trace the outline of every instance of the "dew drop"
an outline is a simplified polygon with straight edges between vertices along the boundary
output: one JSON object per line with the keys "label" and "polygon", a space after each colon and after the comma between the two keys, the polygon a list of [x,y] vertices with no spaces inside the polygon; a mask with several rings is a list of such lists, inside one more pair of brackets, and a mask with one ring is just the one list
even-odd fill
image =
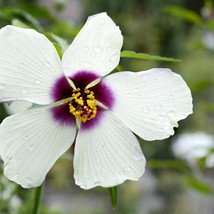
{"label": "dew drop", "polygon": [[142,110],[143,112],[148,113],[149,112],[149,108],[144,106],[143,105]]}
{"label": "dew drop", "polygon": [[28,134],[27,136],[26,134],[24,137],[24,140],[28,140],[29,138]]}
{"label": "dew drop", "polygon": [[128,172],[132,171],[131,167],[128,167],[124,169],[126,170],[124,171]]}
{"label": "dew drop", "polygon": [[22,94],[25,95],[29,92],[26,90],[22,90]]}
{"label": "dew drop", "polygon": [[150,122],[155,123],[156,123],[156,119],[152,118],[151,117]]}
{"label": "dew drop", "polygon": [[84,51],[88,52],[89,50],[89,48],[88,47],[84,47]]}
{"label": "dew drop", "polygon": [[141,172],[139,171],[137,171],[135,172],[136,176],[140,176],[141,174]]}
{"label": "dew drop", "polygon": [[112,48],[109,46],[108,48],[107,46],[107,51],[110,52],[111,52]]}
{"label": "dew drop", "polygon": [[98,32],[96,33],[101,33],[102,30],[99,26],[96,31]]}
{"label": "dew drop", "polygon": [[21,157],[18,159],[19,161],[20,162],[24,159]]}
{"label": "dew drop", "polygon": [[119,55],[114,54],[116,55],[114,55],[110,58],[110,62],[111,60],[112,62],[117,60],[118,56]]}
{"label": "dew drop", "polygon": [[43,48],[39,51],[41,51],[41,53],[45,53],[45,49]]}
{"label": "dew drop", "polygon": [[49,68],[50,68],[51,65],[49,61],[46,61],[45,64],[46,67]]}
{"label": "dew drop", "polygon": [[15,178],[17,179],[20,175],[18,172],[16,175],[15,173]]}
{"label": "dew drop", "polygon": [[140,89],[135,88],[134,91],[135,94],[138,94],[139,90]]}
{"label": "dew drop", "polygon": [[29,187],[33,186],[32,185],[32,179],[29,177],[28,176],[25,180],[26,185]]}
{"label": "dew drop", "polygon": [[0,84],[0,89],[3,90],[5,89],[5,84]]}
{"label": "dew drop", "polygon": [[102,143],[101,145],[104,149],[106,146],[106,144]]}
{"label": "dew drop", "polygon": [[144,118],[143,114],[142,116],[141,114],[139,117],[140,120],[143,120]]}
{"label": "dew drop", "polygon": [[124,173],[124,171],[122,170],[118,173],[121,175],[125,174]]}
{"label": "dew drop", "polygon": [[35,82],[37,85],[41,84],[41,81],[40,80],[36,80]]}
{"label": "dew drop", "polygon": [[119,90],[117,94],[120,96],[122,95],[122,92],[120,91]]}
{"label": "dew drop", "polygon": [[94,182],[94,184],[95,186],[99,186],[101,184],[99,183],[101,182],[98,181]]}
{"label": "dew drop", "polygon": [[96,53],[101,53],[102,52],[102,48],[98,46],[96,46],[93,48]]}
{"label": "dew drop", "polygon": [[22,69],[24,67],[24,63],[22,63],[19,65]]}
{"label": "dew drop", "polygon": [[169,95],[168,99],[169,98],[171,101],[174,97],[174,95]]}
{"label": "dew drop", "polygon": [[126,93],[127,98],[128,97],[131,97],[131,94],[130,93]]}
{"label": "dew drop", "polygon": [[147,83],[146,82],[142,82],[141,85],[142,87],[146,86]]}
{"label": "dew drop", "polygon": [[176,116],[176,112],[172,110],[171,110],[166,114],[170,117],[175,117]]}
{"label": "dew drop", "polygon": [[32,144],[28,145],[27,149],[29,150],[29,151],[33,149],[34,145],[35,144]]}
{"label": "dew drop", "polygon": [[164,115],[158,115],[157,118],[159,120],[164,120]]}
{"label": "dew drop", "polygon": [[161,104],[157,104],[153,107],[157,110],[161,110],[162,109],[162,105]]}
{"label": "dew drop", "polygon": [[93,65],[89,62],[86,61],[80,64],[84,67],[91,67]]}

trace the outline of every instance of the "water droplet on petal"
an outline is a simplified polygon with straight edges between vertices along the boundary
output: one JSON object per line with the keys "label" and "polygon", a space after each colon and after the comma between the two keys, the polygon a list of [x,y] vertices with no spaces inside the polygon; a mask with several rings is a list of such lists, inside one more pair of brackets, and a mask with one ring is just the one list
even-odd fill
{"label": "water droplet on petal", "polygon": [[29,187],[33,186],[32,185],[32,179],[29,177],[28,176],[25,180],[26,185]]}
{"label": "water droplet on petal", "polygon": [[101,33],[102,29],[101,27],[98,27],[96,31],[98,32],[96,33]]}
{"label": "water droplet on petal", "polygon": [[155,123],[156,123],[156,119],[152,118],[151,117],[150,122]]}
{"label": "water droplet on petal", "polygon": [[95,186],[99,186],[101,184],[99,183],[101,182],[98,181],[94,182],[94,184]]}
{"label": "water droplet on petal", "polygon": [[88,47],[84,47],[84,51],[88,52],[89,50],[89,48]]}
{"label": "water droplet on petal", "polygon": [[135,94],[138,94],[139,90],[138,88],[135,88],[134,91]]}
{"label": "water droplet on petal", "polygon": [[169,98],[171,101],[174,97],[174,95],[169,95],[168,99]]}
{"label": "water droplet on petal", "polygon": [[112,60],[112,62],[117,60],[118,59],[118,55],[117,54],[113,55],[110,59],[111,62]]}
{"label": "water droplet on petal", "polygon": [[162,105],[161,104],[157,104],[153,107],[157,110],[161,110],[162,109]]}
{"label": "water droplet on petal", "polygon": [[106,146],[106,144],[102,143],[101,144],[101,145],[104,149]]}
{"label": "water droplet on petal", "polygon": [[24,63],[23,62],[19,65],[22,69],[24,67]]}
{"label": "water droplet on petal", "polygon": [[109,46],[108,48],[107,46],[107,51],[110,52],[111,52],[112,48]]}
{"label": "water droplet on petal", "polygon": [[125,174],[124,173],[124,171],[122,170],[118,173],[121,175]]}
{"label": "water droplet on petal", "polygon": [[120,96],[123,94],[121,93],[123,92],[119,91],[116,93]]}
{"label": "water droplet on petal", "polygon": [[3,84],[0,84],[0,90],[4,90],[5,88],[5,84],[1,83]]}
{"label": "water droplet on petal", "polygon": [[146,82],[142,82],[141,85],[143,87],[148,83]]}
{"label": "water droplet on petal", "polygon": [[149,112],[149,108],[145,106],[143,106],[142,109],[143,112],[148,113]]}
{"label": "water droplet on petal", "polygon": [[41,51],[41,53],[45,53],[45,49],[43,48],[39,51]]}
{"label": "water droplet on petal", "polygon": [[40,80],[36,80],[35,83],[37,84],[41,84],[41,81]]}
{"label": "water droplet on petal", "polygon": [[28,91],[24,89],[23,91],[22,89],[22,94],[25,95],[29,92]]}
{"label": "water droplet on petal", "polygon": [[164,115],[158,115],[157,118],[159,120],[164,120]]}
{"label": "water droplet on petal", "polygon": [[46,61],[45,64],[46,67],[49,68],[50,68],[51,65],[49,61]]}
{"label": "water droplet on petal", "polygon": [[91,67],[92,66],[91,62],[88,62],[86,61],[80,64],[84,67]]}
{"label": "water droplet on petal", "polygon": [[16,179],[20,176],[18,172],[17,174],[14,175],[16,176],[14,176]]}
{"label": "water droplet on petal", "polygon": [[101,53],[102,52],[102,48],[98,46],[96,46],[93,48],[96,53]]}
{"label": "water droplet on petal", "polygon": [[28,134],[27,136],[26,134],[24,137],[24,140],[28,140],[29,138]]}
{"label": "water droplet on petal", "polygon": [[167,114],[170,118],[173,117],[177,116],[176,115],[176,112],[172,110],[170,110]]}
{"label": "water droplet on petal", "polygon": [[29,151],[33,149],[34,145],[35,144],[32,144],[28,145],[27,149],[29,150]]}

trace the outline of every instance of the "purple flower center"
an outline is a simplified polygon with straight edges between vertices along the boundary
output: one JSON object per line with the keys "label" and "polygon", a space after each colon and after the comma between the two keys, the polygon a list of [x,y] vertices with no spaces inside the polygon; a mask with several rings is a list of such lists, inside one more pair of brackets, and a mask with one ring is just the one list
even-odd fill
{"label": "purple flower center", "polygon": [[[63,124],[70,125],[74,125],[76,119],[72,111],[71,106],[81,109],[81,104],[76,103],[74,98],[73,101],[69,103],[69,102],[65,104],[58,106],[52,108],[52,114],[54,119],[59,122]],[[78,93],[70,85],[67,80],[65,76],[61,76],[55,83],[52,90],[52,96],[53,102],[59,101],[68,98],[73,96],[71,95],[75,95]],[[94,95],[95,99],[104,105],[109,109],[113,106],[114,98],[112,90],[106,85],[101,81],[101,82],[92,87],[89,88],[90,92]],[[92,72],[86,71],[80,71],[73,75],[69,77],[73,82],[78,89],[81,95],[85,95],[84,94],[85,89],[88,84],[101,77]],[[99,122],[102,117],[102,112],[103,114],[104,109],[96,105],[96,114],[94,118],[90,118],[82,123],[81,124],[81,128],[88,128],[92,127]],[[92,114],[87,112],[83,108],[82,111],[84,114],[88,113],[88,118]]]}

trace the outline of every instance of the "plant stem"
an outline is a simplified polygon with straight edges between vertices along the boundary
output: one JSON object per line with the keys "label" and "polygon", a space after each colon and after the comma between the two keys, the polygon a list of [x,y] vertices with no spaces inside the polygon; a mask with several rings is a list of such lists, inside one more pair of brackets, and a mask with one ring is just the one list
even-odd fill
{"label": "plant stem", "polygon": [[34,202],[33,207],[32,214],[39,214],[40,203],[41,201],[43,187],[43,183],[42,185],[36,188],[35,191]]}

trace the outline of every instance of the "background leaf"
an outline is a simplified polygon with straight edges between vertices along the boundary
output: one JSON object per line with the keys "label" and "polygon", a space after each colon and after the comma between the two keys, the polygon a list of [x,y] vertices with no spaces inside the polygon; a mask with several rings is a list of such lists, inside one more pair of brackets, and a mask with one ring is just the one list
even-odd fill
{"label": "background leaf", "polygon": [[158,56],[142,53],[137,53],[133,51],[122,51],[120,56],[126,58],[132,58],[139,59],[152,60],[159,61],[174,62],[181,62],[181,60],[177,59],[164,57]]}

